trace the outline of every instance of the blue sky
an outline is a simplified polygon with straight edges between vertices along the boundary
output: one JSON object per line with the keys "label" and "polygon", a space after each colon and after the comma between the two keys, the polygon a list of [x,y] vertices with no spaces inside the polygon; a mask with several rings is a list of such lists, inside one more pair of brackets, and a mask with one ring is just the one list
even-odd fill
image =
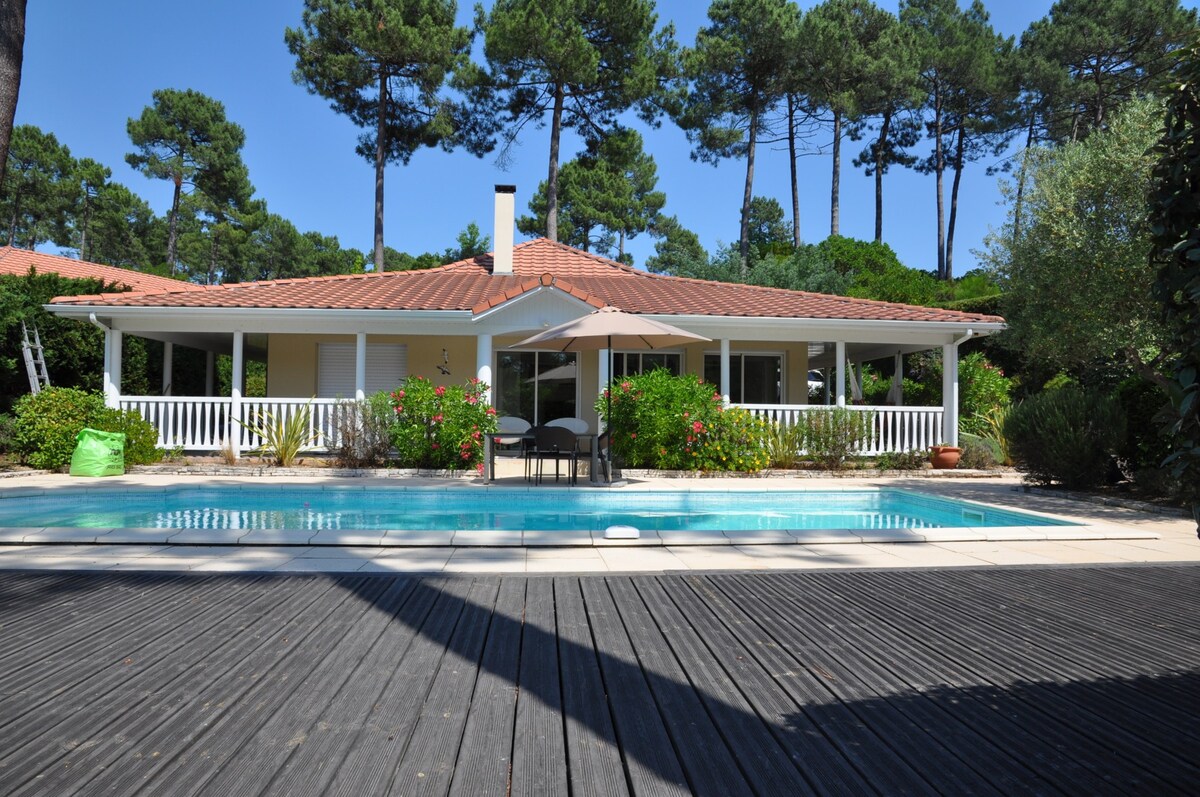
{"label": "blue sky", "polygon": [[[126,166],[123,156],[131,150],[125,123],[150,103],[152,90],[162,88],[195,89],[223,102],[229,118],[247,130],[244,155],[257,196],[300,228],[337,236],[342,245],[370,250],[373,230],[373,166],[354,153],[358,129],[290,79],[294,62],[282,40],[285,27],[300,25],[301,0],[207,0],[191,3],[156,0],[36,0],[29,4],[22,83],[15,121],[51,131],[78,157],[90,157],[112,168],[113,179],[130,187],[161,213],[169,207],[170,189],[166,181],[152,181]],[[493,184],[516,183],[518,213],[524,212],[539,181],[546,178],[549,130],[527,129],[507,171],[498,168],[493,158],[423,149],[407,165],[389,165],[386,175],[385,240],[390,247],[414,253],[444,250],[470,221],[491,235]],[[659,168],[659,189],[667,193],[666,211],[697,232],[707,249],[737,239],[745,161],[726,161],[716,168],[691,160],[685,135],[667,119],[658,131],[642,131]],[[935,190],[933,178],[899,168],[885,177],[884,237],[907,266],[930,269],[935,264]],[[985,233],[1003,221],[996,178],[985,175],[986,162],[978,162],[963,174],[954,267],[958,275],[972,267]],[[800,157],[801,227],[805,241],[819,241],[828,235],[831,158],[827,153]],[[843,148],[841,234],[866,239],[873,238],[873,180],[849,164],[863,144],[849,141]],[[764,149],[757,158],[754,192],[790,207],[786,149]],[[992,0],[988,4],[997,31],[1016,36],[1049,11],[1051,0]],[[659,0],[659,22],[674,21],[680,43],[691,44],[706,18],[707,3],[696,0]],[[643,234],[628,244],[639,265],[653,252],[653,240]],[[578,138],[567,134],[562,147],[564,162],[582,148]],[[469,23],[471,4],[460,3],[459,18]],[[898,3],[886,0],[878,4],[894,12]]]}

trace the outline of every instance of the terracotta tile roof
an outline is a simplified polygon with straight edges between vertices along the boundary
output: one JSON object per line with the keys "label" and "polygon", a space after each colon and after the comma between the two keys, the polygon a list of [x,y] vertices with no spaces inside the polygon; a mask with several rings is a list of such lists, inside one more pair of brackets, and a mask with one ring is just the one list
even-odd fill
{"label": "terracotta tile roof", "polygon": [[201,287],[187,282],[121,268],[82,261],[67,257],[5,246],[0,248],[0,274],[26,276],[32,267],[39,273],[56,273],[65,278],[76,279],[98,279],[107,284],[119,284],[139,292],[154,292],[195,290]]}
{"label": "terracotta tile roof", "polygon": [[513,252],[513,275],[491,276],[492,258],[490,254],[423,271],[389,272],[230,284],[168,294],[147,292],[94,296],[60,297],[55,303],[115,306],[361,309],[384,310],[460,310],[478,314],[521,295],[550,285],[594,306],[614,305],[629,312],[650,314],[923,321],[962,323],[1003,321],[1000,317],[819,294],[650,274],[543,238],[516,245]]}

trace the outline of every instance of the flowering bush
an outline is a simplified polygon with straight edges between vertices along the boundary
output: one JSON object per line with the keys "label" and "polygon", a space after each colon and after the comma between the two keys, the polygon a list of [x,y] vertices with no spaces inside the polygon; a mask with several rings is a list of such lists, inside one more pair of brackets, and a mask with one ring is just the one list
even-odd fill
{"label": "flowering bush", "polygon": [[597,399],[596,410],[612,431],[611,444],[614,455],[627,466],[674,470],[716,470],[757,471],[768,465],[765,443],[771,428],[766,421],[738,408],[726,409],[720,394],[693,374],[674,376],[664,368],[643,374],[627,377],[611,386],[611,419],[608,415],[608,390]]}
{"label": "flowering bush", "polygon": [[435,386],[425,377],[410,376],[390,396],[395,415],[395,422],[391,428],[392,443],[397,453],[400,466],[452,470],[482,467],[485,436],[496,431],[496,411],[483,400],[488,386],[474,378],[462,386]]}

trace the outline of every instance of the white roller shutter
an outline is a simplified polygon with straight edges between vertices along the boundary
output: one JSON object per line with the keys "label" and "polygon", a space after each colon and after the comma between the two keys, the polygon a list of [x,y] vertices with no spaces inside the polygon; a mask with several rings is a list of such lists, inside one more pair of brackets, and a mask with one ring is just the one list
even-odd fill
{"label": "white roller shutter", "polygon": [[[355,393],[355,343],[318,343],[318,398],[353,398]],[[366,373],[365,388],[368,395],[382,390],[393,391],[407,375],[407,347],[403,344],[368,344],[366,354]]]}

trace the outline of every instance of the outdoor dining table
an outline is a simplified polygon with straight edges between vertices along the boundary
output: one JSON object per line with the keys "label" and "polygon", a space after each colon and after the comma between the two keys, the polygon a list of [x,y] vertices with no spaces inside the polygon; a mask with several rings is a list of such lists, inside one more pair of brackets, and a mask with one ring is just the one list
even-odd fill
{"label": "outdoor dining table", "polygon": [[[518,433],[514,432],[496,433],[485,437],[485,445],[484,470],[483,477],[485,482],[491,482],[495,480],[495,439],[501,437],[508,439],[520,440],[523,446],[526,441],[532,442],[535,438],[532,431]],[[598,439],[600,434],[589,432],[576,433],[577,442],[587,441],[590,455],[589,483],[597,484],[598,466]]]}

